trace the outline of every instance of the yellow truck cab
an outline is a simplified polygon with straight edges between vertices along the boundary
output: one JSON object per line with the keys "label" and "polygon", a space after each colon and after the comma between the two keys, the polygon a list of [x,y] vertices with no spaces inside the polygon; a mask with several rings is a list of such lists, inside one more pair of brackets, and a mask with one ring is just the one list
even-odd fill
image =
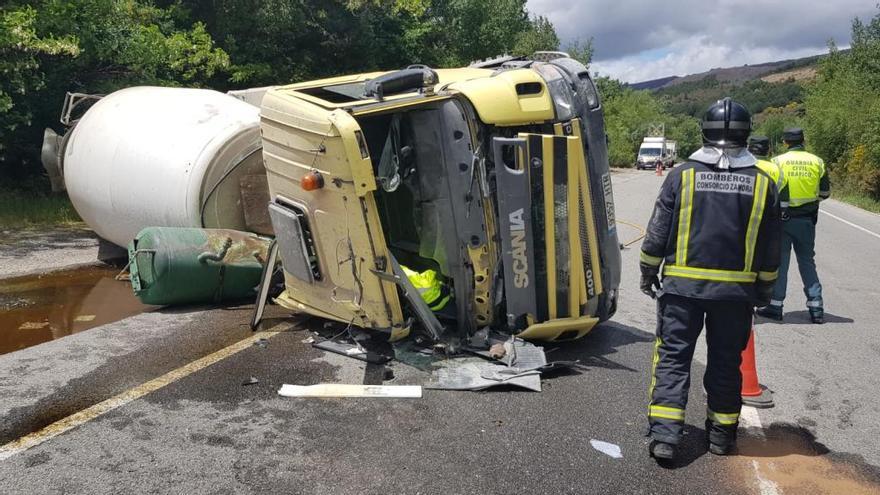
{"label": "yellow truck cab", "polygon": [[[437,342],[460,340],[485,327],[539,341],[579,338],[614,313],[621,268],[601,103],[586,67],[562,53],[544,51],[529,58],[500,57],[463,68],[439,69],[415,65],[403,70],[354,75],[277,87],[267,91],[260,108],[263,152],[271,199],[269,208],[284,271],[285,291],[275,300],[285,308],[385,333],[393,341],[417,331]],[[401,268],[436,271],[451,290],[454,318],[439,318],[424,304]]]}

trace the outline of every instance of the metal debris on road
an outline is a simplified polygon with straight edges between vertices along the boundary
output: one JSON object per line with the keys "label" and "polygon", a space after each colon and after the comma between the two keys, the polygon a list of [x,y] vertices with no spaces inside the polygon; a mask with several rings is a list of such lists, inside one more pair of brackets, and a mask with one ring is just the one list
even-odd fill
{"label": "metal debris on road", "polygon": [[391,398],[422,398],[422,386],[374,385],[336,384],[324,383],[320,384],[307,386],[284,384],[278,392],[280,396],[291,397],[333,398],[358,397]]}
{"label": "metal debris on road", "polygon": [[391,357],[368,350],[359,345],[337,342],[329,340],[316,342],[311,345],[315,348],[353,358],[362,361],[375,364],[383,364],[391,360]]}
{"label": "metal debris on road", "polygon": [[605,454],[613,458],[618,458],[618,459],[623,457],[621,449],[618,445],[598,440],[592,439],[590,441],[591,446],[596,450]]}
{"label": "metal debris on road", "polygon": [[243,382],[242,381],[242,386],[247,386],[256,384],[260,383],[258,379],[252,376]]}
{"label": "metal debris on road", "polygon": [[498,386],[514,386],[537,392],[541,392],[540,372],[536,370],[523,371],[508,367],[502,364],[481,362],[468,362],[464,360],[454,360],[463,362],[450,363],[434,372],[431,380],[425,387],[430,389],[479,391]]}
{"label": "metal debris on road", "polygon": [[536,392],[542,391],[541,376],[543,372],[571,366],[568,362],[548,363],[543,349],[521,339],[514,337],[501,340],[489,334],[482,344],[490,350],[469,347],[467,351],[491,361],[487,362],[483,359],[471,358],[455,358],[436,363],[440,367],[433,371],[431,380],[425,387],[432,389],[457,390],[468,390],[477,391],[499,386],[513,386]]}

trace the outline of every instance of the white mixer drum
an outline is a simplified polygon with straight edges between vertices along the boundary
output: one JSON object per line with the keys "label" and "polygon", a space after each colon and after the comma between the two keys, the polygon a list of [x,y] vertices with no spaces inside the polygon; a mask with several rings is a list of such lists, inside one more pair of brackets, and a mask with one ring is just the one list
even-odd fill
{"label": "white mixer drum", "polygon": [[[254,230],[247,220],[260,214],[247,214],[248,198],[261,197],[252,193],[265,182],[259,123],[259,108],[222,93],[210,90],[154,87],[133,87],[110,94],[93,105],[71,131],[62,153],[61,166],[67,191],[79,215],[100,237],[124,247],[144,228],[150,226],[223,228],[242,230]],[[268,192],[264,203],[255,205],[260,209],[267,208]]]}

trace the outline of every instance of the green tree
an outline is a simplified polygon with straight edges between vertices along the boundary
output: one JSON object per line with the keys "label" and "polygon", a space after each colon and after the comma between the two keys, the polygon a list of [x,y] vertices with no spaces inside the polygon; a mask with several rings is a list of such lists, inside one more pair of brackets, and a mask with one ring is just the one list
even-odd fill
{"label": "green tree", "polygon": [[572,58],[581,62],[588,67],[591,63],[594,51],[593,38],[586,39],[588,40],[579,39],[571,42],[566,45],[564,49]]}
{"label": "green tree", "polygon": [[525,0],[308,0],[296,2],[284,0],[165,0],[166,7],[178,4],[192,17],[205,23],[209,32],[230,55],[233,65],[232,85],[241,87],[274,84],[349,73],[405,67],[416,62],[436,67],[463,66],[475,60],[503,54],[530,54],[536,50],[558,50],[559,42],[552,24],[544,17],[529,15]]}
{"label": "green tree", "polygon": [[32,7],[25,6],[17,9],[0,11],[0,74],[4,74],[0,81],[0,162],[5,162],[8,154],[7,144],[19,129],[32,125],[34,112],[32,94],[45,89],[45,78],[40,66],[41,59],[73,57],[79,54],[79,48],[76,37],[39,36],[35,28],[37,13]]}
{"label": "green tree", "polygon": [[527,56],[539,51],[556,51],[559,47],[560,41],[553,25],[546,17],[540,16],[532,18],[528,27],[523,31],[518,33],[516,41],[512,52],[517,55],[522,55]]}
{"label": "green tree", "polygon": [[650,125],[666,121],[666,116],[660,101],[647,91],[636,91],[615,80],[601,77],[596,80],[604,110],[606,131],[609,139],[609,160],[612,165],[628,167],[633,166],[639,146],[648,131]]}
{"label": "green tree", "polygon": [[13,2],[2,9],[3,26],[0,35],[0,66],[18,75],[2,83],[4,95],[10,87],[12,109],[4,112],[0,143],[0,175],[19,181],[42,171],[38,160],[43,128],[57,122],[65,91],[104,93],[132,85],[171,85],[206,86],[229,69],[229,58],[223,50],[217,49],[203,24],[186,22],[175,7],[162,8],[144,0],[36,0],[28,2]]}
{"label": "green tree", "polygon": [[803,105],[793,102],[783,107],[771,107],[754,116],[755,126],[754,135],[767,136],[771,142],[771,154],[779,154],[784,152],[784,146],[782,142],[784,129],[803,126]]}
{"label": "green tree", "polygon": [[852,27],[852,41],[850,50],[845,53],[839,52],[832,42],[829,56],[821,62],[818,80],[808,88],[805,104],[805,122],[807,142],[809,147],[831,164],[833,181],[842,188],[880,200],[880,120],[877,116],[880,111],[880,12],[867,23],[854,19]]}
{"label": "green tree", "polygon": [[702,135],[700,127],[700,120],[689,115],[675,114],[668,114],[664,120],[666,132],[666,137],[677,142],[677,152],[680,159],[686,158],[702,146]]}

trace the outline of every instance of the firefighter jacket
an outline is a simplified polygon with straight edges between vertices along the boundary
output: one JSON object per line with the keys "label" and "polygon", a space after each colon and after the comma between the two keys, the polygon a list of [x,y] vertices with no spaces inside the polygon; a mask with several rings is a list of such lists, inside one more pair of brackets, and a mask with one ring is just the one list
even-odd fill
{"label": "firefighter jacket", "polygon": [[756,283],[772,284],[776,280],[780,257],[781,222],[777,188],[772,178],[755,166],[722,169],[697,161],[690,161],[670,172],[661,188],[642,247],[640,262],[642,273],[649,276],[662,272],[664,293],[709,300],[756,301]]}
{"label": "firefighter jacket", "polygon": [[791,148],[788,152],[773,159],[774,163],[779,166],[785,176],[788,192],[788,206],[788,211],[791,216],[812,216],[817,214],[819,201],[830,197],[830,183],[823,160],[812,154],[805,151],[799,146]]}

